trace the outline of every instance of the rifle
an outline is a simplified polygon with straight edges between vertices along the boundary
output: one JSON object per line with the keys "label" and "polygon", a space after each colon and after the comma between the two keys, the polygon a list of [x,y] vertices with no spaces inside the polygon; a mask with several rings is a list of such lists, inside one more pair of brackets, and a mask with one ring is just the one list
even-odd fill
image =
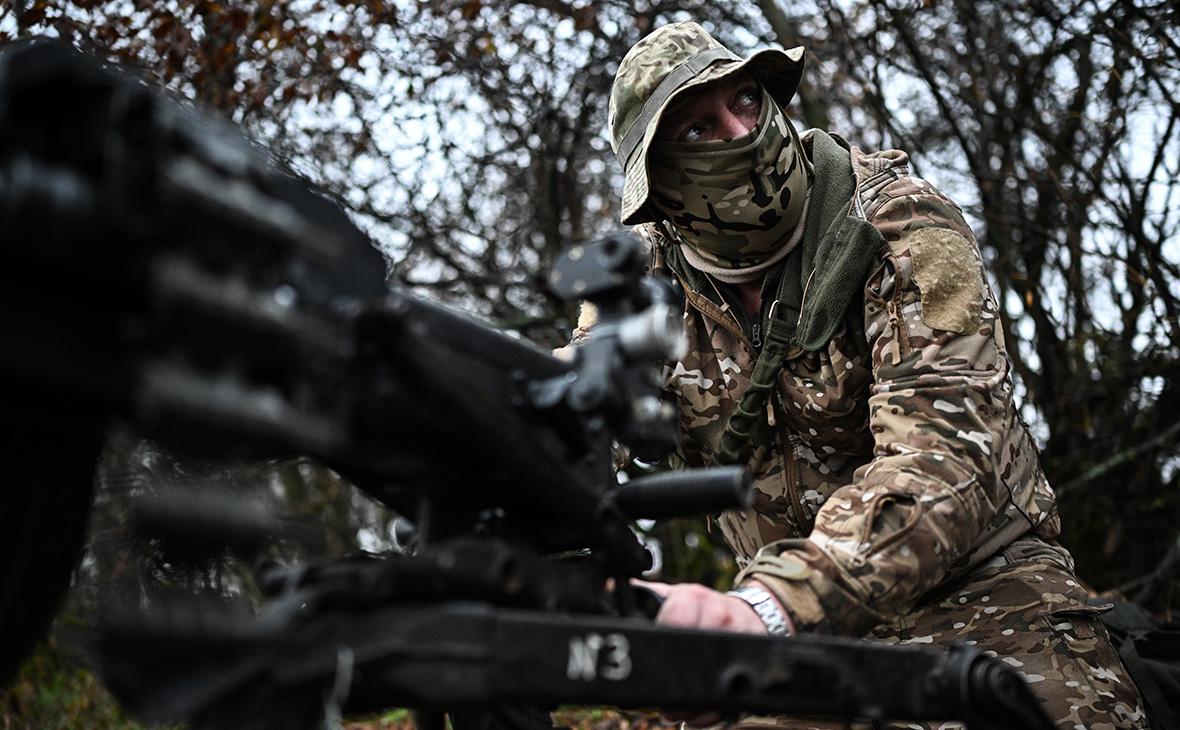
{"label": "rifle", "polygon": [[[644,274],[640,244],[625,233],[573,248],[555,265],[550,281],[558,296],[595,302],[602,320],[571,363],[385,282],[385,262],[339,207],[276,167],[234,127],[173,100],[121,72],[49,42],[23,42],[0,54],[0,225],[8,254],[0,294],[7,342],[0,355],[5,411],[29,429],[3,453],[25,479],[52,476],[44,503],[84,508],[95,449],[110,422],[124,423],[172,448],[204,455],[265,459],[296,453],[317,459],[415,523],[414,552],[259,569],[258,582],[268,597],[254,616],[234,615],[191,600],[107,616],[95,653],[105,682],[134,713],[150,721],[188,720],[196,727],[321,727],[348,711],[403,705],[420,709],[421,725],[437,727],[444,710],[462,727],[528,727],[546,724],[544,709],[562,703],[815,715],[847,719],[959,719],[978,729],[1052,727],[1017,673],[966,645],[940,649],[808,636],[783,639],[664,628],[653,623],[652,598],[630,584],[651,562],[628,521],[716,511],[749,503],[749,478],[739,469],[692,470],[617,483],[611,463],[616,440],[650,461],[674,445],[673,413],[660,400],[659,361],[676,355],[679,321],[666,289]],[[146,502],[135,513],[138,523],[199,555],[225,544],[256,545],[281,529],[228,494]],[[30,592],[43,609],[61,587],[67,562],[60,559],[48,577],[5,565],[6,596]],[[45,619],[6,597],[0,618],[26,629]],[[6,529],[48,517],[4,509]],[[24,558],[6,550],[9,565]]]}

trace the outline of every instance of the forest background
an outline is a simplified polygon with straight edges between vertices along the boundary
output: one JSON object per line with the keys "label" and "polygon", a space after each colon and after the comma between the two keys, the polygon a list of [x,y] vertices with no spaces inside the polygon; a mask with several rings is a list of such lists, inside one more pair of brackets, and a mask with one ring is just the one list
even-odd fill
{"label": "forest background", "polygon": [[[916,172],[959,200],[977,235],[1000,305],[1024,416],[1042,448],[1042,463],[1060,498],[1064,535],[1083,579],[1097,591],[1118,591],[1167,616],[1176,606],[1180,540],[1180,163],[1180,9],[1165,0],[922,0],[731,0],[459,0],[334,2],[327,0],[193,1],[189,0],[6,0],[0,7],[0,41],[44,34],[128,66],[182,97],[240,124],[282,163],[334,195],[388,257],[390,279],[467,309],[548,347],[565,342],[573,312],[545,293],[544,276],[558,251],[615,229],[621,174],[605,132],[608,91],[620,58],[642,35],[667,22],[695,18],[739,54],[767,44],[807,47],[807,71],[790,115],[800,127],[828,128],[866,149],[897,147],[909,152]],[[164,481],[211,476],[259,481],[289,513],[315,516],[325,536],[313,550],[329,554],[391,547],[391,516],[313,464],[298,462],[249,468],[187,463],[117,433],[104,461],[89,544],[58,627],[84,621],[89,605],[123,572],[167,580],[143,565],[128,569],[127,546],[117,538],[127,497]],[[646,528],[660,546],[663,578],[723,584],[733,572],[723,549],[700,522],[680,521]],[[52,650],[44,650],[3,700],[4,726],[71,726],[67,714],[32,722],[37,705],[70,703],[43,691],[73,669]],[[206,588],[240,583],[234,568],[205,576]]]}

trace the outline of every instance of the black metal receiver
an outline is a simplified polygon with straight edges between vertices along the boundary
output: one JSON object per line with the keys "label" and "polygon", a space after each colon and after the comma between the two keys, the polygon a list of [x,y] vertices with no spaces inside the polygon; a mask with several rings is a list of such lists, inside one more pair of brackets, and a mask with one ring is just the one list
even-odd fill
{"label": "black metal receiver", "polygon": [[[9,670],[43,621],[69,570],[81,527],[55,541],[56,561],[31,571],[26,556],[65,504],[84,517],[95,454],[107,425],[118,421],[177,450],[205,455],[268,458],[298,453],[319,460],[413,521],[415,552],[258,570],[267,599],[254,615],[241,616],[180,596],[142,611],[111,610],[96,652],[105,681],[128,707],[149,721],[189,720],[197,728],[320,728],[344,711],[406,705],[482,727],[529,725],[521,706],[586,703],[887,720],[964,720],[975,730],[1051,727],[1017,673],[969,648],[901,647],[822,637],[781,639],[667,629],[651,623],[651,604],[629,581],[648,567],[650,557],[627,523],[635,518],[711,512],[749,504],[749,479],[739,468],[689,471],[618,484],[611,466],[616,441],[653,460],[674,444],[673,412],[660,398],[659,362],[677,355],[679,316],[658,283],[644,275],[640,242],[625,234],[573,248],[555,267],[552,282],[559,295],[596,303],[601,322],[568,363],[463,315],[386,285],[384,261],[338,207],[275,167],[237,131],[92,60],[48,43],[22,43],[0,53],[0,219],[6,264],[0,271],[2,406],[26,432],[0,446],[16,480],[6,484],[1,535],[19,541],[3,553],[4,670]],[[247,554],[283,528],[229,494],[143,502],[134,513],[139,525],[197,558],[228,544]]]}

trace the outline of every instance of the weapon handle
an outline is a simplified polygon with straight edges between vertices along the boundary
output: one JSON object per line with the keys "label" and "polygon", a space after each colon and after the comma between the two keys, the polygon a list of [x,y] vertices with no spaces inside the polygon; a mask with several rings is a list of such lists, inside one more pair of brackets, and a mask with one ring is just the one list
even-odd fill
{"label": "weapon handle", "polygon": [[637,478],[621,486],[616,494],[616,502],[628,519],[660,519],[714,513],[729,509],[744,508],[750,506],[753,497],[751,476],[743,467],[714,467],[710,468],[668,472]]}

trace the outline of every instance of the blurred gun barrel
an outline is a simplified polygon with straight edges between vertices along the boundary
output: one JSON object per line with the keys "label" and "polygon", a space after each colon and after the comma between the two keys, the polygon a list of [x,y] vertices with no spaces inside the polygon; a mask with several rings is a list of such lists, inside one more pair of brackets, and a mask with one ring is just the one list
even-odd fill
{"label": "blurred gun barrel", "polygon": [[748,472],[742,467],[716,467],[712,468],[669,472],[634,479],[621,486],[616,496],[617,505],[629,519],[659,519],[700,515],[747,507],[753,502],[752,481]]}

